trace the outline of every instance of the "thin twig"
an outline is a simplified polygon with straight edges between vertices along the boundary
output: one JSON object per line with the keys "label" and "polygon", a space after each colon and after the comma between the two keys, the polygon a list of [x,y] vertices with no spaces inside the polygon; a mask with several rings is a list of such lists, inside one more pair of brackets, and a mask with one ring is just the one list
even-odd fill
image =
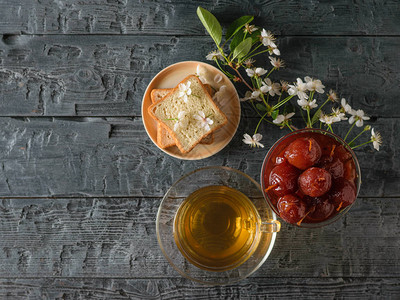
{"label": "thin twig", "polygon": [[233,68],[236,72],[241,80],[250,90],[254,91],[254,90],[244,79],[240,73],[237,69]]}

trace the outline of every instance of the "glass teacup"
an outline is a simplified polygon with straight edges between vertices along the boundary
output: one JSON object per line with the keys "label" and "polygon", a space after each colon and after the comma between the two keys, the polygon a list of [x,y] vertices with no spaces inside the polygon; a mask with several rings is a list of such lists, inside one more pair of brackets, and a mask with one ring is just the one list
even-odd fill
{"label": "glass teacup", "polygon": [[157,217],[157,236],[162,251],[173,267],[182,275],[198,282],[215,285],[232,283],[247,277],[259,268],[267,258],[272,249],[277,233],[280,229],[280,223],[276,220],[276,216],[270,208],[264,198],[259,184],[242,172],[226,167],[206,167],[192,172],[179,179],[166,193],[160,206]]}

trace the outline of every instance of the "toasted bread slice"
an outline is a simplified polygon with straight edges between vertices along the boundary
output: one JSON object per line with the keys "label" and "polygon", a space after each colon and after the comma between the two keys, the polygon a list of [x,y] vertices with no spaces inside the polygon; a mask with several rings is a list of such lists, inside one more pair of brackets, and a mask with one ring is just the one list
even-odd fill
{"label": "toasted bread slice", "polygon": [[[157,122],[157,144],[163,149],[176,145],[174,140],[170,135],[168,131],[159,123],[161,122]],[[151,92],[151,99],[152,103],[155,103],[159,101],[164,97],[170,92],[172,91],[172,87],[171,89],[153,89]],[[199,142],[202,144],[212,144],[214,140],[214,137],[212,133],[205,137]],[[208,92],[211,96],[214,94],[214,91],[210,85],[205,85],[206,88]]]}
{"label": "toasted bread slice", "polygon": [[[170,135],[168,131],[162,126],[160,122],[157,122],[157,144],[163,149],[176,145],[174,140]],[[170,92],[173,90],[171,89],[153,89],[151,92],[151,99],[152,103],[156,103],[158,102]]]}
{"label": "toasted bread slice", "polygon": [[[187,77],[170,92],[158,102],[151,105],[148,109],[150,116],[159,121],[164,128],[169,132],[170,136],[174,139],[177,146],[182,153],[186,153],[193,149],[203,138],[221,127],[227,123],[227,119],[225,115],[217,106],[214,102],[204,86],[196,76],[192,75]],[[177,122],[181,123],[177,119],[182,112],[182,125],[176,127]],[[181,95],[182,91],[189,91],[189,88],[191,92],[186,94],[187,101],[185,103],[185,96]],[[186,86],[191,85],[188,89],[181,90],[180,87]],[[208,125],[203,122],[204,120],[208,121]]]}

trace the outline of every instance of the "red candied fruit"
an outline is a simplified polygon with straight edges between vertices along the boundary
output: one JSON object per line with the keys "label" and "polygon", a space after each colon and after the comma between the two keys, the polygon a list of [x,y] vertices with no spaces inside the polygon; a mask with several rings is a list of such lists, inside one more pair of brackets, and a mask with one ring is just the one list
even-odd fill
{"label": "red candied fruit", "polygon": [[304,170],[312,166],[317,163],[321,156],[321,149],[319,145],[314,138],[299,138],[292,142],[287,148],[285,152],[285,157],[289,163],[299,169]]}
{"label": "red candied fruit", "polygon": [[333,157],[334,154],[337,146],[332,140],[331,137],[327,136],[319,136],[318,142],[321,147],[322,152],[322,156],[331,157]]}
{"label": "red candied fruit", "polygon": [[342,161],[343,163],[349,160],[351,160],[352,156],[348,149],[343,145],[339,145],[339,146],[335,148],[333,155],[335,157],[336,157]]}
{"label": "red candied fruit", "polygon": [[287,194],[293,193],[297,188],[297,179],[300,173],[300,171],[291,165],[287,163],[281,163],[273,168],[269,176],[269,185],[266,189],[266,191],[271,190],[278,196],[283,196]]}
{"label": "red candied fruit", "polygon": [[277,165],[283,163],[287,162],[286,158],[283,156],[277,156],[275,162],[276,160],[276,163]]}
{"label": "red candied fruit", "polygon": [[281,218],[290,223],[293,224],[300,222],[301,222],[306,215],[306,205],[301,199],[296,196],[292,194],[288,194],[284,196],[280,198],[279,198],[277,207]]}
{"label": "red candied fruit", "polygon": [[356,188],[353,183],[343,178],[338,179],[334,181],[334,182],[330,195],[330,199],[337,211],[339,211],[344,208],[348,206],[354,202],[356,198]]}
{"label": "red candied fruit", "polygon": [[284,155],[285,151],[284,149],[283,151],[282,151],[276,156],[275,160],[275,164],[277,165],[283,163],[287,163],[287,160]]}
{"label": "red candied fruit", "polygon": [[299,186],[302,192],[306,195],[313,197],[318,197],[323,195],[331,188],[332,182],[331,174],[324,169],[315,167],[311,167],[302,173],[298,178]]}
{"label": "red candied fruit", "polygon": [[344,178],[352,182],[354,182],[355,179],[357,175],[356,176],[356,171],[355,166],[353,162],[354,161],[348,160],[344,165]]}
{"label": "red candied fruit", "polygon": [[321,222],[327,219],[331,216],[334,211],[334,205],[327,200],[325,199],[318,199],[310,212],[305,219],[305,222]]}
{"label": "red candied fruit", "polygon": [[344,176],[344,172],[345,172],[343,163],[337,158],[326,157],[322,157],[318,166],[328,171],[332,176],[335,179],[339,178]]}

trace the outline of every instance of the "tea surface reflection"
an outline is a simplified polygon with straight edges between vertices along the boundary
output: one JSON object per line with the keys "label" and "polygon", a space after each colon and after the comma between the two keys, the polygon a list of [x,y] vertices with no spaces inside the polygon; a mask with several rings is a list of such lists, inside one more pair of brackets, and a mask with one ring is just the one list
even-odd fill
{"label": "tea surface reflection", "polygon": [[219,271],[228,270],[236,267],[248,259],[252,254],[257,246],[260,236],[260,226],[261,220],[256,208],[247,196],[235,189],[225,186],[207,186],[197,190],[188,196],[182,204],[175,217],[174,226],[174,237],[179,249],[188,260],[195,265],[201,268],[212,271]]}

